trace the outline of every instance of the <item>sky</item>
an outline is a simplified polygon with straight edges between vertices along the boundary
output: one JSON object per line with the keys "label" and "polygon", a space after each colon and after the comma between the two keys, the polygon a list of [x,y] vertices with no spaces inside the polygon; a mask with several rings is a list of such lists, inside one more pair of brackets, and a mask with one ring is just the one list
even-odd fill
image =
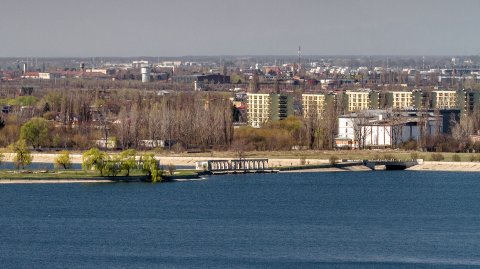
{"label": "sky", "polygon": [[127,0],[0,0],[0,57],[38,57],[159,56],[168,57],[198,55],[295,55],[300,44],[304,55],[480,55],[480,1],[476,0],[334,0]]}

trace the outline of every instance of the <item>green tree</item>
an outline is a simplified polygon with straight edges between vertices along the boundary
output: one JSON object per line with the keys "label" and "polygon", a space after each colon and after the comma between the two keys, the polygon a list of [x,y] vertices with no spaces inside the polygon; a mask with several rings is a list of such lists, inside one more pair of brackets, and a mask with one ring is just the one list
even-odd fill
{"label": "green tree", "polygon": [[103,176],[109,157],[108,154],[96,148],[93,148],[83,153],[82,160],[82,165],[83,169],[88,170],[93,169],[100,172],[100,175]]}
{"label": "green tree", "polygon": [[18,170],[21,167],[23,170],[27,166],[31,164],[33,158],[26,142],[24,139],[21,139],[15,143],[11,145],[11,148],[15,154],[14,160],[13,160]]}
{"label": "green tree", "polygon": [[141,160],[143,161],[143,170],[146,174],[152,181],[153,182],[160,182],[162,178],[161,172],[158,161],[155,158],[153,154],[147,154],[143,155]]}
{"label": "green tree", "polygon": [[69,152],[67,151],[62,151],[59,156],[56,157],[54,161],[55,162],[55,166],[60,167],[64,167],[62,168],[67,169],[71,168],[72,164]]}
{"label": "green tree", "polygon": [[136,168],[137,164],[136,159],[137,152],[133,149],[129,149],[122,152],[121,152],[120,156],[121,166],[121,170],[125,170],[126,172],[126,176],[129,176],[131,170]]}
{"label": "green tree", "polygon": [[35,148],[39,148],[41,146],[47,146],[49,139],[49,134],[50,126],[48,121],[42,118],[35,117],[29,120],[21,127],[20,132],[20,138],[26,140],[27,143],[31,145]]}
{"label": "green tree", "polygon": [[108,158],[105,163],[105,167],[104,168],[105,174],[116,177],[121,171],[121,161],[119,157],[114,157],[112,158]]}

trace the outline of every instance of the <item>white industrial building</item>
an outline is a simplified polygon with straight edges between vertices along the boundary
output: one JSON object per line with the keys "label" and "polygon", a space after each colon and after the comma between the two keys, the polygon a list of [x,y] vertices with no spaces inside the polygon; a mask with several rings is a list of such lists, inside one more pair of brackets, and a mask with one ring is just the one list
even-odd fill
{"label": "white industrial building", "polygon": [[384,110],[377,110],[364,113],[354,113],[338,117],[338,134],[334,141],[337,148],[387,148],[412,140],[418,141],[421,137],[422,132],[426,135],[433,135],[443,130],[443,124],[442,116],[435,116],[430,113],[419,115],[413,115],[406,113],[393,117],[387,118],[389,113]]}

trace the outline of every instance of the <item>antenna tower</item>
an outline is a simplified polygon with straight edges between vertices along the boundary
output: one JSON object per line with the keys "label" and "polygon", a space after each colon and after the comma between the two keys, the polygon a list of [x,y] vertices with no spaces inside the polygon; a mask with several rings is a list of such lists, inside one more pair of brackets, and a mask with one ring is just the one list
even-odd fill
{"label": "antenna tower", "polygon": [[301,67],[301,47],[299,44],[298,51],[298,71],[300,71]]}

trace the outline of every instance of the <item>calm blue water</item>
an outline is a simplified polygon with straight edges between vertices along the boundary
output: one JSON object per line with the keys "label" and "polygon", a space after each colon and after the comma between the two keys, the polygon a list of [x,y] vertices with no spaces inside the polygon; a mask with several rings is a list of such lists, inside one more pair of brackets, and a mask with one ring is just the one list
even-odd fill
{"label": "calm blue water", "polygon": [[[25,167],[25,169],[40,170],[54,170],[55,168],[53,163],[35,162]],[[0,165],[0,170],[15,170],[16,168],[15,164],[12,162],[2,162]],[[83,166],[79,163],[72,163],[72,167],[71,169],[77,170],[81,170]]]}
{"label": "calm blue water", "polygon": [[285,268],[480,268],[480,173],[413,172],[403,171],[244,175],[211,177],[205,180],[162,184],[134,183],[32,185],[0,185],[0,268]]}

